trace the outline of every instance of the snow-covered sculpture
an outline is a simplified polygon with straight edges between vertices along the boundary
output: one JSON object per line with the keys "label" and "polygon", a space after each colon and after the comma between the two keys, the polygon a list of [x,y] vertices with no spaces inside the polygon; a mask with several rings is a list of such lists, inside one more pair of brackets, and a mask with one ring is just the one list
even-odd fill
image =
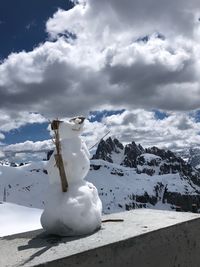
{"label": "snow-covered sculpture", "polygon": [[57,156],[57,150],[54,151],[48,163],[47,167],[50,183],[44,211],[41,217],[41,223],[43,227],[47,232],[63,236],[70,236],[88,234],[93,232],[101,227],[101,220],[102,204],[96,188],[93,184],[86,181],[84,179],[88,172],[90,167],[89,152],[84,141],[81,139],[80,135],[83,131],[84,121],[84,117],[77,117],[65,122],[59,122],[58,124],[60,152],[62,156],[63,165],[68,185],[65,192],[61,188],[61,182],[60,171],[58,167],[58,164],[55,160]]}

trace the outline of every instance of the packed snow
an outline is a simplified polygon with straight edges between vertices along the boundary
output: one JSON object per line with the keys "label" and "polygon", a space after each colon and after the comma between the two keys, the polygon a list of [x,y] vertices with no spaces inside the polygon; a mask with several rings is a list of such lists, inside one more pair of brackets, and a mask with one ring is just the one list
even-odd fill
{"label": "packed snow", "polygon": [[41,217],[41,223],[43,227],[47,232],[63,236],[70,236],[88,234],[93,232],[101,227],[101,222],[102,204],[95,186],[91,183],[84,181],[84,179],[90,168],[89,152],[86,145],[80,137],[81,132],[82,134],[84,121],[78,117],[66,122],[62,122],[59,124],[60,144],[64,166],[68,184],[68,188],[67,192],[61,192],[61,179],[54,155],[58,152],[55,150],[50,159],[47,166],[47,169],[50,181],[48,188],[47,198],[45,202],[44,212]]}
{"label": "packed snow", "polygon": [[0,237],[19,233],[38,229],[42,228],[40,221],[40,217],[42,212],[42,210],[33,208],[29,208],[11,203],[8,203],[0,202]]}
{"label": "packed snow", "polygon": [[[16,167],[12,167],[7,164],[0,165],[0,201],[9,202],[32,208],[42,209],[46,206],[47,215],[43,222],[47,229],[49,222],[54,221],[54,225],[58,223],[54,218],[61,218],[61,222],[65,222],[64,230],[65,234],[70,232],[79,234],[100,226],[100,220],[101,200],[104,214],[116,212],[125,211],[130,204],[131,208],[143,207],[170,210],[176,207],[171,204],[163,203],[164,190],[166,189],[171,193],[176,193],[195,197],[199,191],[199,186],[194,184],[191,179],[185,178],[178,173],[172,173],[159,175],[157,170],[152,176],[142,173],[137,172],[142,168],[159,168],[159,166],[139,165],[135,168],[124,167],[118,164],[121,160],[122,153],[116,153],[115,158],[116,162],[112,163],[99,159],[89,161],[89,155],[86,147],[77,134],[78,141],[70,140],[70,150],[64,149],[69,147],[66,140],[62,143],[64,150],[64,157],[66,172],[69,179],[70,186],[68,194],[61,192],[60,178],[58,172],[55,168],[54,157],[49,161],[34,162]],[[13,216],[17,213],[21,214],[18,208],[16,210],[9,208],[9,203],[1,204],[1,211],[0,215],[1,229],[5,229],[4,234],[12,234],[13,227],[8,224],[6,218]],[[157,199],[156,203],[144,202],[140,202],[138,196],[145,196],[145,194],[153,197]],[[159,157],[152,154],[144,153],[143,155],[146,163],[152,160],[160,161]],[[40,228],[42,225],[33,223],[29,228],[18,227],[17,232],[30,230]],[[82,217],[74,215],[75,210],[80,210],[91,220],[85,223]],[[31,215],[32,210],[37,222],[42,212],[35,213],[34,209],[27,209]],[[75,221],[82,221],[81,228],[76,226]],[[79,233],[72,229],[72,225],[79,229]],[[76,149],[70,157],[71,148]],[[50,178],[48,177],[46,169],[48,169]],[[73,160],[68,159],[73,155]],[[97,193],[96,186],[99,193],[99,198]],[[2,212],[3,206],[6,211]],[[62,227],[60,222],[59,230]],[[6,222],[5,228],[2,227]],[[10,228],[10,232],[6,230]],[[91,166],[89,171],[89,164]]]}
{"label": "packed snow", "polygon": [[[150,176],[144,173],[138,175],[135,170],[127,167],[123,167],[118,165],[106,162],[102,160],[92,160],[90,163],[100,167],[101,171],[92,170],[88,173],[87,179],[96,185],[99,190],[99,194],[103,204],[103,209],[104,213],[109,213],[118,212],[123,209],[124,210],[126,205],[133,201],[131,197],[133,195],[144,195],[146,191],[149,195],[155,195],[155,186],[158,184],[162,184],[161,193],[164,193],[164,189],[166,185],[170,192],[178,192],[184,194],[187,190],[187,194],[197,195],[195,186],[191,181],[191,185],[185,180],[181,178],[179,174],[174,174],[156,175]],[[156,208],[151,205],[147,203],[147,207],[152,208]],[[166,209],[170,209],[170,205],[165,205]],[[124,175],[120,177],[120,173]]]}
{"label": "packed snow", "polygon": [[25,206],[43,209],[44,207],[44,197],[48,183],[48,178],[45,172],[47,162],[44,161],[40,162],[34,162],[18,167],[0,166],[0,200],[17,204]]}
{"label": "packed snow", "polygon": [[157,159],[161,160],[162,159],[158,156],[153,154],[147,153],[143,153],[145,154],[141,154],[140,156],[143,156],[146,162],[149,162],[153,160],[157,160]]}

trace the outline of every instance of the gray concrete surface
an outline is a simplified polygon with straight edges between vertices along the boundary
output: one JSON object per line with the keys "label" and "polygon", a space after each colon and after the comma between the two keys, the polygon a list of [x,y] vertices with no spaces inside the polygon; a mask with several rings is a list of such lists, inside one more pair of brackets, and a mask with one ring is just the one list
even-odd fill
{"label": "gray concrete surface", "polygon": [[173,212],[141,209],[132,211],[109,215],[104,217],[104,219],[111,218],[125,219],[123,222],[111,222],[103,223],[101,230],[89,236],[70,238],[61,238],[54,236],[48,236],[41,230],[14,235],[0,238],[0,267],[15,266],[21,266],[72,267],[76,266],[80,267],[84,267],[88,266],[93,267],[99,266],[104,267],[121,267],[125,266],[142,267],[200,267],[200,215],[189,213]]}

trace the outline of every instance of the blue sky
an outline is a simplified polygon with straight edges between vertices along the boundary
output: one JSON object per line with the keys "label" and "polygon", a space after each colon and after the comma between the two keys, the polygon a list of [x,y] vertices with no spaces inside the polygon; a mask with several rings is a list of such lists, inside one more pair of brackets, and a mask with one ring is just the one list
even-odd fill
{"label": "blue sky", "polygon": [[8,56],[12,52],[20,52],[21,50],[30,51],[36,46],[40,43],[45,41],[48,36],[45,30],[45,24],[48,18],[56,12],[58,8],[67,9],[71,8],[73,6],[72,2],[64,0],[49,0],[35,1],[19,0],[15,1],[11,0],[0,0],[0,35],[4,37],[0,47],[0,54],[1,60]]}
{"label": "blue sky", "polygon": [[[61,0],[49,0],[35,1],[19,0],[15,1],[11,0],[2,0],[0,3],[0,36],[3,36],[3,40],[0,45],[0,59],[2,60],[6,58],[7,56],[13,52],[19,52],[23,50],[28,51],[32,51],[39,43],[43,43],[48,38],[48,34],[45,30],[45,26],[47,19],[55,13],[59,8],[67,10],[74,6],[71,1]],[[8,144],[12,144],[24,142],[27,140],[38,141],[42,141],[50,138],[49,132],[47,129],[49,123],[34,123],[24,125],[17,129],[14,129],[8,132],[4,132],[5,138],[4,143]]]}
{"label": "blue sky", "polygon": [[[48,128],[49,122],[44,122],[46,123],[37,123],[27,124],[20,127],[16,129],[14,129],[8,132],[4,132],[5,136],[4,142],[8,145],[12,144],[26,142],[24,141],[30,140],[34,142],[39,141],[43,141],[51,138]],[[124,109],[120,110],[107,110],[95,111],[91,111],[88,118],[89,122],[101,122],[105,117],[109,117],[113,115],[119,115],[121,114],[126,110]],[[168,116],[166,113],[158,110],[154,110],[155,118],[157,120],[162,120]]]}
{"label": "blue sky", "polygon": [[6,145],[25,142],[29,140],[33,142],[45,141],[51,137],[47,129],[48,119],[70,117],[81,114],[90,119],[88,125],[88,135],[93,143],[109,129],[114,129],[112,135],[116,135],[125,142],[134,139],[142,144],[157,145],[174,149],[181,149],[192,146],[198,146],[200,142],[199,134],[200,86],[199,74],[200,10],[196,0],[186,1],[164,1],[153,0],[149,2],[142,0],[138,1],[92,0],[77,1],[57,0],[20,0],[16,1],[2,0],[0,4],[0,32],[2,39],[0,46],[0,142]]}
{"label": "blue sky", "polygon": [[5,138],[4,142],[9,145],[9,144],[18,143],[24,142],[28,140],[32,140],[33,142],[46,140],[47,139],[51,138],[48,129],[47,131],[48,123],[34,123],[32,124],[27,124],[17,129],[14,129],[6,133],[5,134]]}

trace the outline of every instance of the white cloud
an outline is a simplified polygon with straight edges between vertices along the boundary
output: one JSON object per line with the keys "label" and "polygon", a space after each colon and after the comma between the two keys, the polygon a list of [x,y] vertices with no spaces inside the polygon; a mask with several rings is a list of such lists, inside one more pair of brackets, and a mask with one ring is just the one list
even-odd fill
{"label": "white cloud", "polygon": [[[200,63],[199,58],[200,52],[199,39],[196,33],[199,28],[198,14],[199,10],[198,1],[158,1],[153,0],[150,4],[145,1],[105,1],[89,0],[77,5],[69,11],[59,10],[47,21],[46,28],[51,38],[57,38],[54,42],[48,41],[36,48],[30,52],[12,53],[0,66],[0,103],[2,112],[12,111],[16,113],[29,110],[38,112],[50,118],[60,116],[71,116],[77,114],[87,114],[89,110],[105,107],[116,108],[122,107],[130,109],[135,108],[159,108],[169,110],[190,110],[200,108],[199,100],[200,88],[198,71]],[[147,42],[135,42],[138,38],[145,35],[149,36]],[[60,33],[71,33],[73,38],[60,37]],[[160,38],[158,32],[164,34],[166,38]]]}
{"label": "white cloud", "polygon": [[22,143],[20,143],[8,145],[3,148],[3,152],[8,154],[9,153],[11,152],[16,153],[32,153],[42,151],[47,151],[53,148],[54,146],[52,140],[38,141],[36,142],[30,141],[29,140]]}
{"label": "white cloud", "polygon": [[[89,149],[101,139],[104,135],[110,131],[107,137],[118,138],[121,142],[126,143],[134,141],[145,147],[156,146],[176,151],[192,147],[200,147],[200,122],[196,122],[194,117],[187,113],[179,112],[168,112],[164,119],[157,119],[154,111],[150,111],[142,109],[136,109],[134,110],[127,110],[119,114],[105,117],[99,122],[97,121],[93,122],[85,121],[85,129],[83,138],[86,142]],[[2,149],[4,153],[9,156],[16,153],[18,159],[22,158],[25,159],[29,155],[34,154],[36,158],[44,158],[43,154],[37,152],[45,152],[55,147],[54,146],[51,140],[34,142],[30,141],[6,146]],[[94,149],[90,151],[92,153]]]}
{"label": "white cloud", "polygon": [[[47,159],[47,154],[43,152],[36,152],[34,153],[16,153],[14,157],[12,159],[14,162],[22,163],[20,162],[27,162],[32,161],[30,162],[35,161],[33,162],[40,161],[46,159]],[[11,161],[11,158],[9,158],[10,159]]]}
{"label": "white cloud", "polygon": [[[0,109],[0,131],[7,132],[11,130],[16,129],[27,124],[38,123],[42,123],[47,122],[47,119],[45,117],[40,114],[31,112],[23,112],[19,111],[19,112],[10,111],[6,112],[6,111]],[[0,140],[2,135],[3,138],[4,136],[1,132],[0,135]]]}
{"label": "white cloud", "polygon": [[0,133],[0,140],[3,140],[5,137],[6,136],[2,133]]}
{"label": "white cloud", "polygon": [[94,144],[110,129],[110,136],[118,138],[121,142],[125,143],[135,141],[141,144],[145,147],[156,146],[163,148],[175,150],[181,150],[185,148],[194,147],[199,147],[200,141],[200,122],[195,122],[195,119],[186,113],[169,112],[167,117],[161,120],[155,118],[155,112],[141,109],[135,110],[127,110],[121,114],[114,115],[104,118],[102,122],[87,123],[86,132],[87,133],[85,139],[88,140],[92,140],[92,142],[90,141],[89,145]]}
{"label": "white cloud", "polygon": [[4,155],[3,151],[0,150],[0,159],[3,159],[5,157],[5,153]]}
{"label": "white cloud", "polygon": [[[120,115],[114,115],[103,120],[106,125],[97,122],[92,124],[87,122],[91,144],[96,141],[107,132],[107,128],[111,128],[112,134],[117,134],[123,141],[136,140],[145,145],[155,144],[170,147],[178,147],[199,144],[199,123],[195,123],[187,114],[187,111],[200,108],[200,82],[199,78],[200,60],[200,24],[199,20],[200,14],[199,1],[195,0],[160,1],[154,0],[150,1],[140,0],[129,1],[109,0],[84,0],[69,11],[59,10],[47,21],[46,30],[49,34],[50,40],[28,52],[13,53],[0,64],[0,131],[8,131],[21,126],[27,123],[44,122],[45,118],[52,118],[82,114],[87,115],[89,111],[105,108],[115,109],[124,108],[128,110]],[[157,108],[169,111],[175,110],[179,113],[171,112],[169,117],[161,121],[155,120],[153,112],[147,110]],[[139,38],[146,36],[146,41]]]}

